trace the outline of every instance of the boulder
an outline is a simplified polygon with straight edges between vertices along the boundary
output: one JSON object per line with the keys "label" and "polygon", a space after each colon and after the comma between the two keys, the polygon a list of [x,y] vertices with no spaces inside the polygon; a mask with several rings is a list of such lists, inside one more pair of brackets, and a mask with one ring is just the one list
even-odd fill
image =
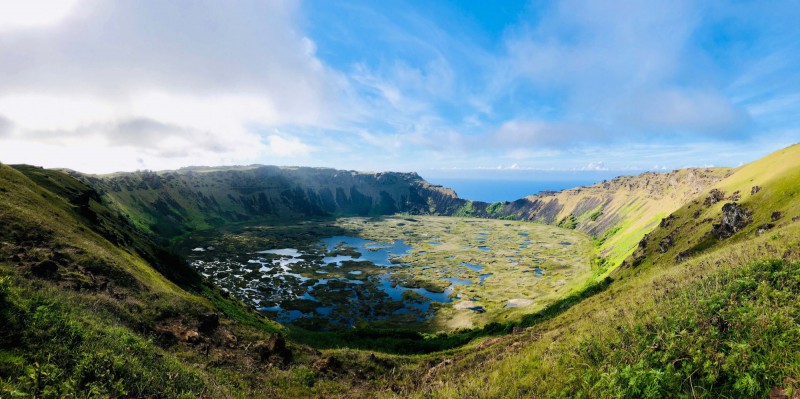
{"label": "boulder", "polygon": [[765,223],[767,224],[763,224],[757,227],[756,232],[756,234],[760,235],[774,227],[774,224],[770,223]]}
{"label": "boulder", "polygon": [[778,211],[774,211],[771,215],[771,219],[772,221],[776,221],[782,218],[783,214],[782,212]]}
{"label": "boulder", "polygon": [[155,338],[155,342],[162,347],[169,347],[174,345],[178,343],[178,338],[172,331],[166,330],[158,331]]}
{"label": "boulder", "polygon": [[292,351],[286,346],[286,342],[281,334],[273,334],[266,342],[262,341],[257,342],[254,348],[259,357],[262,362],[278,362],[286,365],[292,358]]}
{"label": "boulder", "polygon": [[757,193],[761,190],[761,187],[757,185],[751,188],[751,195],[753,195]]}
{"label": "boulder", "polygon": [[671,235],[666,237],[659,242],[659,251],[662,253],[666,253],[673,244],[673,239]]}
{"label": "boulder", "polygon": [[722,217],[719,224],[714,224],[712,228],[712,235],[720,240],[729,238],[744,227],[752,222],[752,216],[749,211],[735,203],[727,203],[722,208]]}
{"label": "boulder", "polygon": [[55,262],[51,260],[44,260],[31,267],[31,273],[35,276],[42,278],[53,278],[57,276],[59,265]]}
{"label": "boulder", "polygon": [[208,314],[204,314],[199,317],[200,322],[197,330],[203,333],[208,333],[212,332],[218,328],[219,324],[219,316],[215,313],[210,313]]}
{"label": "boulder", "polygon": [[704,205],[709,206],[710,206],[719,202],[725,199],[725,192],[718,189],[713,189],[709,192],[709,196],[705,198],[704,203]]}

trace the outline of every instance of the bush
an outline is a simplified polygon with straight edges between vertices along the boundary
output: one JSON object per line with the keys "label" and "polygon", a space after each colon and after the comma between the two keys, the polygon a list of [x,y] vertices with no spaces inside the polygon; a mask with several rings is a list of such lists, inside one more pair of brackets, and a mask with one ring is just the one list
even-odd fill
{"label": "bush", "polygon": [[778,387],[791,394],[800,388],[792,378],[797,378],[796,371],[800,369],[800,312],[796,303],[800,290],[800,263],[788,263],[779,260],[756,263],[721,273],[671,295],[663,304],[658,316],[641,313],[632,318],[637,321],[629,328],[620,330],[615,336],[594,336],[585,338],[578,344],[578,358],[571,364],[581,365],[572,378],[584,394],[590,397],[721,397],[754,398],[767,397],[771,389]]}

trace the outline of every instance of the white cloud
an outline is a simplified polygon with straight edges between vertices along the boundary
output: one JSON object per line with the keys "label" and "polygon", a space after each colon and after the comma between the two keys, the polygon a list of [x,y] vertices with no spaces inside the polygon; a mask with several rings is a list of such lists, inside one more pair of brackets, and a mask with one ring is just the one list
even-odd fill
{"label": "white cloud", "polygon": [[4,30],[45,27],[56,24],[65,18],[70,13],[78,0],[0,0],[0,32]]}
{"label": "white cloud", "polygon": [[[88,171],[124,169],[141,159],[151,167],[165,167],[181,160],[186,163],[207,162],[243,163],[267,154],[280,157],[307,154],[312,149],[297,138],[274,135],[260,136],[267,127],[286,125],[327,127],[347,115],[346,79],[326,67],[315,57],[315,44],[296,30],[294,1],[247,1],[229,5],[213,1],[124,1],[110,2],[87,0],[76,5],[60,22],[46,27],[0,31],[0,111],[14,140],[4,141],[0,155],[5,163],[14,151],[27,151],[31,156],[23,162],[68,165],[78,161]],[[87,157],[87,147],[113,148],[114,158]],[[52,151],[51,145],[58,145],[61,151]],[[35,154],[49,154],[45,160]]]}
{"label": "white cloud", "polygon": [[600,161],[595,161],[597,162],[591,162],[581,168],[581,170],[598,171],[604,171],[609,169],[606,167],[604,162]]}
{"label": "white cloud", "polygon": [[295,137],[286,138],[279,135],[274,134],[267,137],[268,145],[268,153],[282,157],[305,156],[314,150],[312,148]]}
{"label": "white cloud", "polygon": [[489,145],[507,148],[530,147],[539,148],[554,148],[567,147],[583,141],[589,140],[596,136],[597,129],[590,126],[582,126],[574,124],[531,120],[512,120],[502,124],[489,138],[487,143],[480,142],[475,144],[485,146]]}
{"label": "white cloud", "polygon": [[14,123],[9,119],[2,115],[0,115],[0,138],[5,137],[3,136],[8,136],[13,132],[14,128]]}
{"label": "white cloud", "polygon": [[644,131],[671,132],[699,131],[711,136],[720,136],[735,137],[749,124],[750,116],[744,109],[734,107],[729,100],[717,92],[701,90],[688,90],[668,89],[632,96],[624,102],[625,106],[621,116],[634,127]]}

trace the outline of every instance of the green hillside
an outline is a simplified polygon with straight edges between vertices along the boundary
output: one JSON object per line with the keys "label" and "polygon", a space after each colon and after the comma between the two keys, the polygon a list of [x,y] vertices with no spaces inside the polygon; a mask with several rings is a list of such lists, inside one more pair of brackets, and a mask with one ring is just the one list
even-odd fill
{"label": "green hillside", "polygon": [[[535,312],[506,323],[491,323],[481,328],[426,334],[411,331],[363,329],[311,333],[271,322],[202,280],[183,260],[158,245],[159,240],[197,229],[286,215],[305,217],[315,213],[308,200],[328,187],[312,170],[295,186],[311,185],[300,203],[260,184],[255,174],[291,173],[253,168],[129,174],[96,177],[26,166],[0,166],[0,377],[0,397],[346,397],[350,398],[575,397],[791,397],[800,391],[800,189],[800,145],[795,145],[737,169],[692,169],[620,178],[587,188],[537,196],[506,204],[484,204],[462,200],[449,190],[430,185],[409,175],[351,174],[330,184],[353,188],[367,199],[354,202],[352,193],[334,207],[320,208],[328,215],[389,212],[380,199],[384,190],[398,211],[438,214],[520,218],[573,228],[596,237],[595,250],[610,263],[622,263]],[[272,210],[265,214],[255,207],[262,192]],[[283,176],[291,193],[293,177]]]}
{"label": "green hillside", "polygon": [[[0,259],[0,322],[4,326],[0,335],[0,397],[32,397],[51,398],[74,397],[222,397],[238,391],[241,384],[248,393],[253,388],[234,371],[250,363],[252,376],[259,368],[272,369],[260,361],[273,334],[283,329],[201,282],[197,275],[180,259],[159,248],[118,214],[101,203],[96,192],[66,174],[30,167],[13,168],[0,164]],[[291,381],[292,375],[287,369],[263,373],[265,379]],[[298,353],[299,361],[310,364],[313,359]]]}
{"label": "green hillside", "polygon": [[[453,356],[440,368],[420,397],[748,397],[792,397],[800,391],[800,301],[800,210],[796,192],[800,187],[800,146],[796,145],[739,168],[668,217],[640,243],[636,251],[613,275],[615,281],[608,289],[581,302],[554,318],[511,336],[485,341],[485,350]],[[746,222],[729,236],[718,237],[725,207],[729,202],[747,210]]]}
{"label": "green hillside", "polygon": [[[661,222],[658,228],[641,241],[630,266],[642,263],[643,267],[654,264],[677,263],[722,246],[734,245],[751,240],[762,235],[772,236],[774,230],[797,222],[800,217],[800,145],[793,145],[762,159],[736,169],[732,175],[709,188],[696,198]],[[730,218],[732,223],[723,222],[723,217]]]}

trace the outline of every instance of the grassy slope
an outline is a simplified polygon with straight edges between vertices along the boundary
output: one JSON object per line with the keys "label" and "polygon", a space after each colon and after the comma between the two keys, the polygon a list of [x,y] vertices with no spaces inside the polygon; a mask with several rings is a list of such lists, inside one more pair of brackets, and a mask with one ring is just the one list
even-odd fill
{"label": "grassy slope", "polygon": [[[132,245],[111,244],[96,226],[89,225],[69,201],[13,170],[0,165],[0,215],[5,226],[2,250],[1,317],[12,333],[0,336],[0,389],[33,392],[51,386],[56,397],[70,389],[87,392],[93,382],[106,392],[132,392],[152,384],[165,392],[187,391],[205,396],[258,395],[291,397],[310,396],[559,397],[727,396],[762,397],[771,389],[797,390],[798,368],[798,314],[797,260],[800,255],[800,223],[790,222],[799,214],[793,188],[800,186],[798,146],[741,168],[718,185],[729,193],[758,185],[764,188],[754,196],[742,196],[740,203],[754,211],[754,223],[726,241],[709,243],[696,221],[717,218],[721,204],[712,205],[695,220],[696,202],[679,209],[665,228],[658,228],[646,238],[641,261],[614,272],[616,283],[561,302],[523,322],[521,333],[496,337],[497,332],[511,331],[513,324],[467,333],[492,336],[460,348],[427,355],[371,357],[370,352],[351,350],[325,351],[343,362],[342,371],[327,373],[310,366],[316,354],[301,355],[287,370],[260,367],[240,351],[213,347],[209,359],[185,343],[162,350],[131,325],[142,320],[152,325],[165,318],[183,321],[209,309],[209,301],[230,314],[222,323],[239,337],[241,344],[264,336],[262,330],[236,320],[255,320],[243,308],[202,288],[203,296],[187,293],[146,265]],[[104,292],[71,288],[85,271],[68,265],[94,264],[93,257],[106,260],[101,266],[131,272],[142,287],[112,273],[107,275],[127,300],[121,301]],[[59,266],[60,281],[27,278],[31,266],[43,260],[58,258],[57,251],[72,254],[71,264]],[[38,319],[80,338],[76,340],[53,340],[50,335],[36,335]],[[657,251],[659,240],[677,226],[686,226],[667,254]],[[785,215],[768,234],[755,235],[754,229],[777,209]],[[641,218],[641,206],[619,197],[616,213]],[[676,263],[673,254],[693,249],[695,254],[681,264]],[[147,317],[132,314],[130,302],[150,311]],[[90,372],[110,365],[113,373],[99,376]],[[782,263],[752,263],[765,258],[785,258]],[[162,374],[177,375],[175,382],[157,380]],[[60,359],[48,358],[47,353],[67,353]],[[747,329],[757,329],[760,334],[743,334]],[[581,213],[575,223],[588,223]],[[13,254],[22,254],[19,262],[13,260]],[[136,354],[126,361],[125,352]]]}
{"label": "grassy slope", "polygon": [[[166,256],[155,260],[168,267],[174,260],[151,247],[145,236],[138,236],[116,217],[113,211],[96,201],[90,189],[63,173],[25,168],[25,174],[0,163],[0,283],[0,322],[4,326],[0,336],[0,397],[11,395],[32,395],[36,397],[99,396],[224,397],[271,391],[268,383],[284,385],[278,392],[289,397],[309,393],[308,380],[297,379],[318,355],[304,347],[295,347],[295,359],[289,368],[272,368],[257,361],[258,353],[247,349],[281,328],[188,276],[171,281],[152,267],[142,256]],[[200,334],[195,343],[185,340],[181,334],[197,330],[201,317],[210,311],[221,315],[221,326],[212,332]],[[113,244],[106,236],[119,240]]]}
{"label": "grassy slope", "polygon": [[[705,219],[719,220],[722,203],[702,208],[700,217],[693,218],[705,195],[677,210],[664,228],[659,227],[649,235],[637,266],[633,267],[633,258],[613,274],[617,280],[610,288],[517,335],[486,340],[470,350],[452,354],[433,371],[408,378],[426,380],[425,388],[418,390],[408,387],[408,395],[443,397],[765,397],[770,392],[790,395],[800,389],[800,312],[800,262],[800,221],[792,221],[800,212],[796,190],[800,190],[800,146],[790,147],[739,169],[716,185],[729,194],[738,190],[743,194],[740,203],[753,211],[754,223],[727,240],[714,242],[681,263],[676,263],[674,254],[694,248],[710,230],[710,222],[693,225]],[[776,209],[785,214],[767,234],[755,234],[755,227],[767,221]],[[658,248],[659,241],[679,226],[673,246],[663,255]],[[753,184],[763,188],[752,196],[748,195]]]}
{"label": "grassy slope", "polygon": [[[620,177],[588,187],[566,190],[552,195],[528,198],[560,205],[560,209],[552,218],[552,222],[559,222],[573,216],[577,223],[576,229],[603,240],[599,244],[599,252],[607,261],[612,268],[618,266],[635,248],[638,241],[657,226],[659,220],[678,209],[708,186],[729,174],[731,170],[724,168],[711,169],[683,169],[667,173],[645,173],[640,175]],[[528,218],[545,221],[548,216],[532,213]]]}
{"label": "grassy slope", "polygon": [[[645,259],[641,267],[676,262],[677,257],[683,252],[685,257],[695,255],[723,245],[727,246],[753,239],[757,234],[758,228],[766,224],[782,226],[792,223],[792,218],[800,214],[800,145],[794,145],[774,153],[767,157],[736,169],[735,173],[705,190],[702,194],[675,213],[641,243],[635,256]],[[752,221],[739,232],[724,241],[713,237],[711,233],[713,224],[720,222],[722,208],[725,204],[735,202],[752,213]],[[727,198],[714,204],[707,204],[705,200],[710,196],[712,190],[721,190]],[[659,243],[670,241],[676,243],[663,252]],[[778,219],[773,221],[772,214],[777,211],[783,215]],[[733,201],[730,197],[737,192],[740,199]],[[753,193],[755,185],[761,189]],[[763,234],[772,234],[768,231]]]}

